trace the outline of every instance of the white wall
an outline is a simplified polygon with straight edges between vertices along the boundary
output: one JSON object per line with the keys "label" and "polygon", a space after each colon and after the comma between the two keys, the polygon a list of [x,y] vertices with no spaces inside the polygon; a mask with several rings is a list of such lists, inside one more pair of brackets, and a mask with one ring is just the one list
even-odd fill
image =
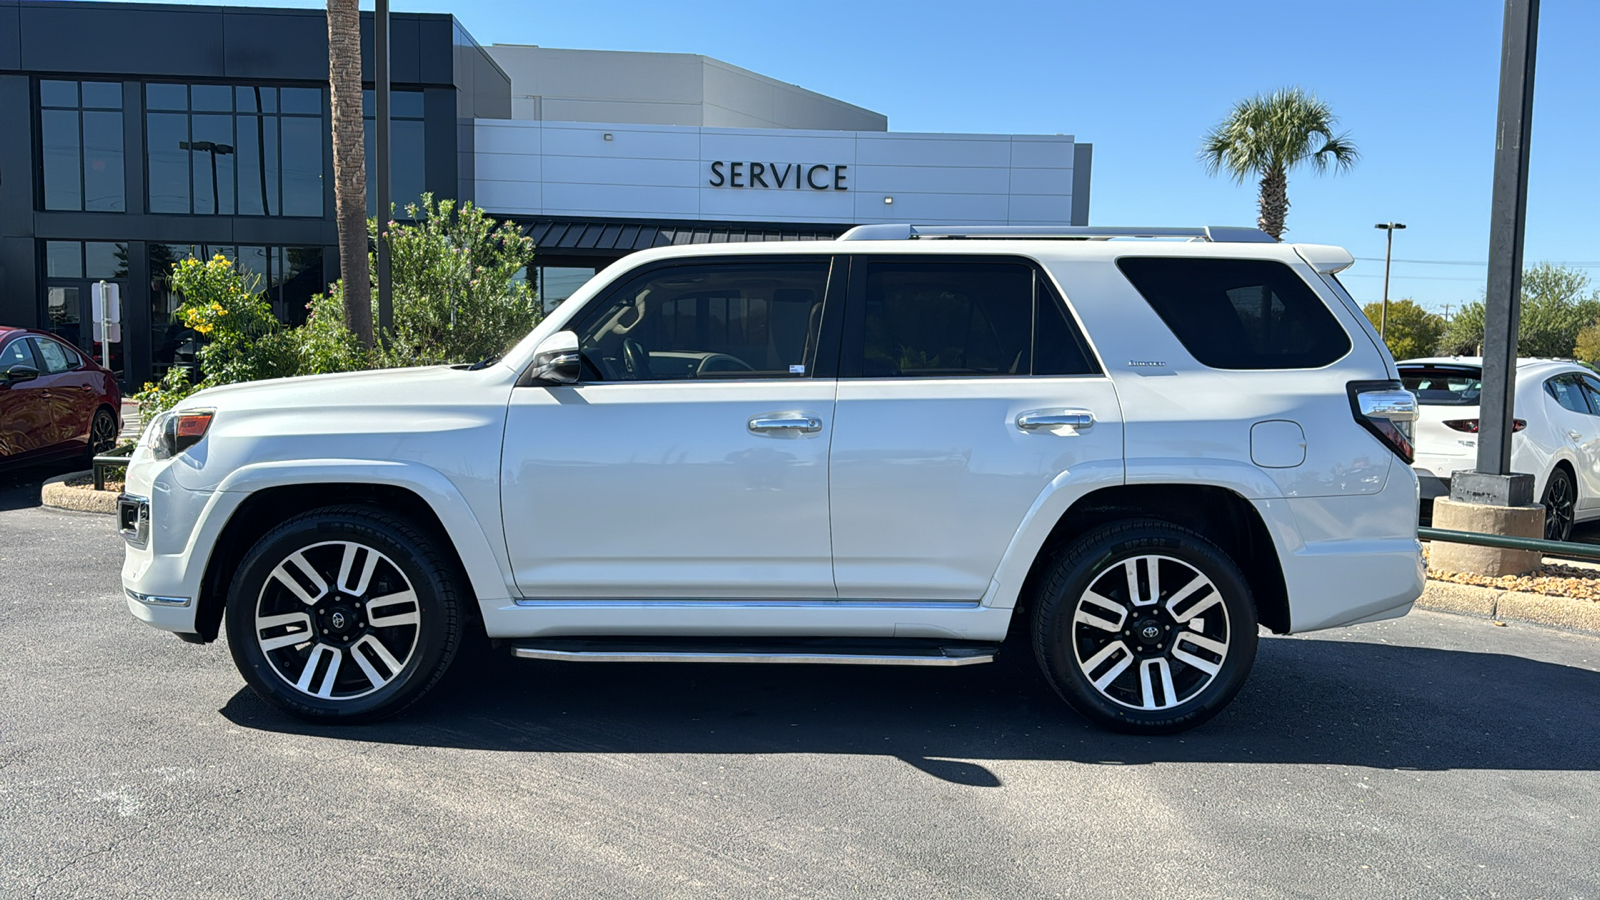
{"label": "white wall", "polygon": [[524,45],[494,44],[485,49],[512,79],[512,118],[532,120],[696,126],[886,131],[887,116],[704,56],[694,54],[555,49]]}
{"label": "white wall", "polygon": [[[817,131],[475,119],[475,202],[491,213],[552,216],[825,223],[914,222],[924,224],[1086,224],[1087,202],[1080,202],[1082,222],[1072,222],[1075,145],[1072,136],[923,134],[865,131]],[[773,164],[828,165],[814,180],[831,186],[826,190],[774,186],[733,188],[724,166],[722,187],[711,185],[713,161]],[[844,190],[832,190],[832,173],[845,165]]]}

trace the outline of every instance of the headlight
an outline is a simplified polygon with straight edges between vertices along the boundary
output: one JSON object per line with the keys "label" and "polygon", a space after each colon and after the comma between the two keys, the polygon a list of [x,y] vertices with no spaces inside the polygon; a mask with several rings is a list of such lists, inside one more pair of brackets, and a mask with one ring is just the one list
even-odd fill
{"label": "headlight", "polygon": [[161,459],[169,458],[200,442],[204,438],[215,415],[215,410],[208,409],[169,411],[157,417],[146,429],[146,438],[155,456]]}

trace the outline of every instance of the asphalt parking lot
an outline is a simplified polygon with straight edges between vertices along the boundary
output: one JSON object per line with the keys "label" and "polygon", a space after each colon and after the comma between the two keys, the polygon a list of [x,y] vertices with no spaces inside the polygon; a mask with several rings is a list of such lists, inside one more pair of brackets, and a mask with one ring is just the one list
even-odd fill
{"label": "asphalt parking lot", "polygon": [[308,727],[270,710],[244,687],[223,645],[191,646],[132,620],[118,594],[119,543],[107,517],[36,508],[39,472],[0,478],[0,896],[627,896],[1600,897],[1600,638],[1433,614],[1301,637],[1264,639],[1253,678],[1232,707],[1204,728],[1159,741],[1101,733],[1077,720],[1014,664],[946,670],[562,664],[479,657],[462,664],[424,705],[401,719],[359,728]]}

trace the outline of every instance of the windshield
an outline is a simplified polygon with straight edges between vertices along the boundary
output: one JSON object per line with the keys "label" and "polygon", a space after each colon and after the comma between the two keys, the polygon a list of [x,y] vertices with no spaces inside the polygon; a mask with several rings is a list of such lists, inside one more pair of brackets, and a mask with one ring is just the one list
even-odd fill
{"label": "windshield", "polygon": [[1481,368],[1464,366],[1404,366],[1399,369],[1404,388],[1417,395],[1420,405],[1461,406],[1479,405],[1482,388],[1481,379]]}

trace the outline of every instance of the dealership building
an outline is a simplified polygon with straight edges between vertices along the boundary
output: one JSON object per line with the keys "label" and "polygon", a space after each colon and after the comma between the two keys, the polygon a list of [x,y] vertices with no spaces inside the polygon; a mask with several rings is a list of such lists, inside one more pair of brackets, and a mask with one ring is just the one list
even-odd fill
{"label": "dealership building", "polygon": [[[702,56],[481,45],[449,14],[391,15],[392,189],[397,206],[426,192],[472,202],[527,229],[539,249],[532,277],[548,305],[563,299],[602,267],[636,250],[676,244],[831,238],[857,224],[905,221],[928,224],[1087,224],[1091,147],[1066,135],[921,134],[890,131],[883,115]],[[0,0],[0,323],[49,329],[100,356],[92,326],[91,293],[101,280],[119,287],[120,334],[106,349],[126,388],[187,360],[194,338],[176,319],[167,274],[175,260],[222,253],[258,276],[279,317],[302,321],[307,301],[339,276],[332,172],[325,13],[317,10],[18,0]],[[372,15],[363,16],[364,72],[372,73]]]}

